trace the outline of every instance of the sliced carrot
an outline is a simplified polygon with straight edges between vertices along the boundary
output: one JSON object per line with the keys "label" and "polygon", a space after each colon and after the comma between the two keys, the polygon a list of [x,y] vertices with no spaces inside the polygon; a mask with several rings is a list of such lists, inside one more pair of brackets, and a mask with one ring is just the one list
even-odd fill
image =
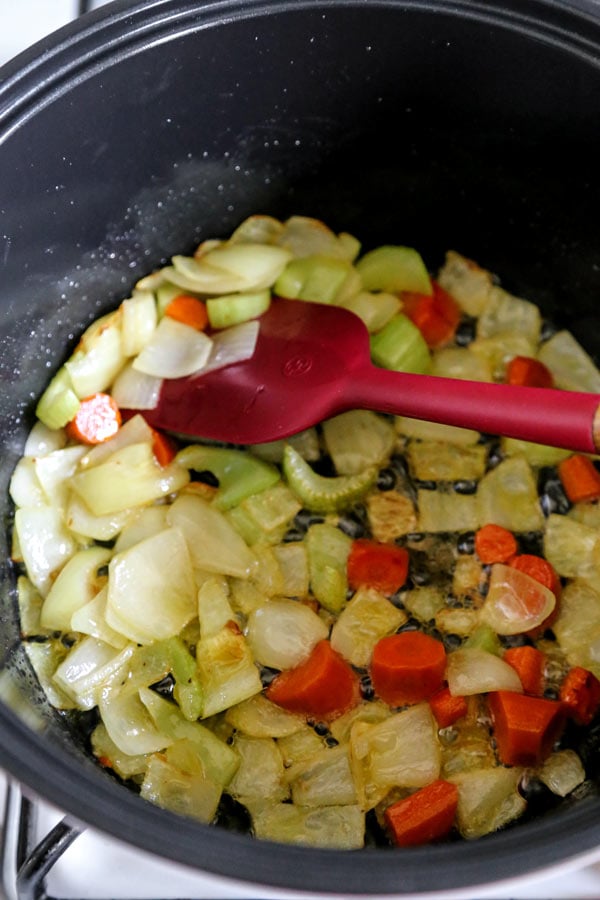
{"label": "sliced carrot", "polygon": [[66,432],[70,438],[85,444],[94,445],[108,440],[116,435],[121,425],[121,412],[115,400],[108,394],[99,392],[81,401],[79,409],[75,416],[66,426]]}
{"label": "sliced carrot", "polygon": [[568,671],[560,689],[560,699],[567,710],[567,715],[580,725],[588,725],[592,720],[600,708],[600,682],[592,672],[580,666],[575,666]]}
{"label": "sliced carrot", "polygon": [[509,565],[528,575],[553,592],[558,599],[561,592],[561,583],[560,578],[552,565],[545,558],[532,554],[519,554],[509,561]]}
{"label": "sliced carrot", "polygon": [[165,310],[164,314],[178,321],[188,325],[200,331],[205,330],[208,324],[208,316],[205,302],[193,296],[182,294],[170,301]]}
{"label": "sliced carrot", "polygon": [[391,805],[384,811],[384,820],[393,842],[399,846],[411,846],[423,844],[445,837],[453,827],[458,801],[458,790],[456,784],[440,779]]}
{"label": "sliced carrot", "polygon": [[434,716],[440,728],[446,728],[453,724],[459,719],[466,715],[468,708],[468,704],[465,697],[457,695],[452,695],[448,687],[444,687],[430,697],[429,702],[431,708]]}
{"label": "sliced carrot", "polygon": [[537,637],[553,624],[559,613],[559,603],[562,587],[560,578],[552,565],[545,558],[532,554],[519,554],[511,559],[508,564],[512,567],[528,575],[553,592],[557,601],[553,610],[550,614],[537,628],[526,633],[533,637]]}
{"label": "sliced carrot", "polygon": [[275,677],[266,690],[266,696],[273,702],[290,711],[325,720],[331,720],[356,705],[360,697],[358,676],[351,667],[331,646],[328,640],[321,640],[316,645],[308,658],[298,666],[284,671]]}
{"label": "sliced carrot", "polygon": [[564,490],[569,500],[573,503],[584,502],[600,498],[600,474],[589,457],[581,454],[575,454],[559,462],[558,473]]}
{"label": "sliced carrot", "polygon": [[504,527],[495,524],[489,523],[476,530],[475,539],[475,550],[483,564],[506,563],[517,553],[518,548],[517,541],[513,533]]}
{"label": "sliced carrot", "polygon": [[402,311],[419,329],[429,347],[434,349],[450,342],[454,336],[462,314],[459,304],[434,280],[432,281],[433,294],[428,295],[411,292],[402,292]]}
{"label": "sliced carrot", "polygon": [[173,460],[177,452],[177,446],[174,440],[164,433],[152,428],[152,447],[154,455],[159,465],[162,467],[169,465]]}
{"label": "sliced carrot", "polygon": [[382,638],[375,644],[371,662],[371,680],[376,694],[385,702],[394,707],[415,703],[428,699],[443,686],[446,662],[446,653],[443,643],[421,632],[415,631],[407,631]]}
{"label": "sliced carrot", "polygon": [[365,586],[376,589],[387,595],[393,594],[403,586],[407,578],[409,566],[409,555],[407,549],[391,544],[387,544],[366,538],[353,540],[347,562],[347,574],[349,586],[354,589]]}
{"label": "sliced carrot", "polygon": [[565,719],[563,703],[504,690],[490,693],[487,698],[493,722],[494,735],[499,759],[503,764],[513,766],[536,766],[547,757],[563,729]]}
{"label": "sliced carrot", "polygon": [[543,652],[530,645],[526,645],[507,649],[503,655],[504,661],[510,664],[518,674],[525,693],[534,696],[542,696],[544,692],[546,656]]}
{"label": "sliced carrot", "polygon": [[554,386],[554,380],[551,372],[542,362],[531,357],[523,356],[515,356],[509,361],[506,371],[506,380],[509,384],[525,386],[540,387],[547,387],[549,388]]}

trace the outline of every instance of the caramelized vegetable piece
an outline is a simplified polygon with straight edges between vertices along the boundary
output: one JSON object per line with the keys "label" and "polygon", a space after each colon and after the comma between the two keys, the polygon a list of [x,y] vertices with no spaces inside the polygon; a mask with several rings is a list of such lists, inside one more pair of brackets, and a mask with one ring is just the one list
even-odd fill
{"label": "caramelized vegetable piece", "polygon": [[544,688],[544,676],[546,657],[544,653],[531,645],[526,645],[519,647],[510,648],[504,652],[503,659],[515,669],[519,677],[525,693],[535,696],[542,696]]}
{"label": "caramelized vegetable piece", "polygon": [[334,719],[355,705],[359,700],[359,684],[358,677],[350,666],[331,646],[328,640],[322,640],[316,645],[308,659],[295,668],[283,671],[274,679],[266,690],[267,699],[290,711],[326,720]]}
{"label": "caramelized vegetable piece", "polygon": [[573,503],[584,502],[600,498],[600,474],[589,457],[579,454],[574,454],[561,462],[557,468],[562,485],[569,500]]}
{"label": "caramelized vegetable piece", "polygon": [[600,682],[592,672],[580,666],[575,666],[569,670],[561,686],[560,693],[560,699],[567,711],[567,715],[580,725],[589,725],[600,708]]}
{"label": "caramelized vegetable piece", "polygon": [[66,425],[67,434],[72,440],[91,445],[102,443],[115,436],[121,426],[121,414],[118,406],[114,400],[109,394],[99,392],[81,401],[75,417]]}
{"label": "caramelized vegetable piece", "polygon": [[508,384],[537,387],[545,387],[552,388],[554,385],[554,381],[551,371],[541,362],[531,357],[521,356],[515,356],[509,361],[506,371],[506,380]]}
{"label": "caramelized vegetable piece", "polygon": [[391,706],[398,706],[415,703],[428,699],[442,687],[446,663],[446,654],[444,646],[441,642],[423,633],[414,631],[396,634],[382,638],[374,647],[371,665],[371,676],[374,688],[378,696]]}
{"label": "caramelized vegetable piece", "polygon": [[391,544],[386,544],[368,539],[356,539],[352,544],[347,562],[348,585],[354,589],[365,587],[376,589],[387,595],[393,594],[403,586],[408,575],[409,555],[407,549]]}
{"label": "caramelized vegetable piece", "polygon": [[420,789],[413,794],[393,804],[386,809],[384,815],[385,823],[394,843],[399,846],[410,846],[422,844],[445,837],[451,829],[454,822],[458,801],[458,789],[456,785],[438,778],[435,782]]}
{"label": "caramelized vegetable piece", "polygon": [[488,523],[480,528],[475,534],[475,550],[483,564],[506,563],[517,553],[518,546],[514,534],[506,528],[492,523]]}
{"label": "caramelized vegetable piece", "polygon": [[559,737],[564,727],[564,711],[561,703],[510,691],[498,691],[489,694],[488,701],[493,723],[498,755],[502,763],[509,766],[535,766],[542,762],[550,753],[555,742]]}

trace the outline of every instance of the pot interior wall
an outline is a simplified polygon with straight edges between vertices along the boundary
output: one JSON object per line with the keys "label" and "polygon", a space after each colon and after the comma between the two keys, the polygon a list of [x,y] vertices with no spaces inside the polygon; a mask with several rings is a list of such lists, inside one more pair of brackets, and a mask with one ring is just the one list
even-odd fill
{"label": "pot interior wall", "polygon": [[[420,248],[432,270],[440,264],[445,250],[453,247],[499,273],[509,288],[540,303],[557,324],[568,325],[594,354],[600,353],[595,305],[600,287],[597,220],[600,102],[599,25],[543,2],[464,4],[402,2],[223,3],[211,11],[191,2],[120,3],[92,18],[84,38],[67,28],[55,56],[27,55],[0,90],[0,160],[4,195],[0,211],[3,234],[0,325],[2,462],[0,495],[4,520],[11,519],[5,491],[41,389],[89,321],[128,293],[136,279],[177,252],[189,251],[201,237],[225,235],[250,212],[313,215],[356,235],[368,246],[377,242],[410,244]],[[57,767],[54,785],[28,762],[15,743],[4,750],[5,762],[34,787],[84,816],[60,771],[70,740],[62,720],[51,716],[44,723],[50,768]],[[298,883],[327,890],[411,890],[438,887],[436,866],[398,878],[386,865],[381,873],[376,865],[330,877],[324,864]],[[18,648],[12,571],[4,564],[2,645],[9,670],[26,673]],[[134,807],[142,826],[131,838],[154,850],[176,856],[185,855],[187,837],[168,843],[160,814]],[[483,851],[480,865],[467,861],[449,877],[458,885],[505,874]],[[79,756],[72,764],[99,797],[118,798],[120,791]],[[119,833],[128,820],[100,802],[88,815]],[[271,874],[258,851],[252,876],[294,885],[294,871]],[[227,870],[221,850],[196,856],[198,866]],[[554,860],[556,850],[535,860],[515,852],[516,872]],[[43,708],[30,680],[22,673],[29,706]],[[564,855],[586,848],[572,843],[561,848]]]}

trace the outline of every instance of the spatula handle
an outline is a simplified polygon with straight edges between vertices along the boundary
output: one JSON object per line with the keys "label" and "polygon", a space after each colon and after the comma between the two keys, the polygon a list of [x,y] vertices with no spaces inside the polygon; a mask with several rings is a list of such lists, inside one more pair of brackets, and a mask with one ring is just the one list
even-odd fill
{"label": "spatula handle", "polygon": [[486,383],[394,372],[370,366],[352,379],[352,405],[462,427],[586,453],[597,453],[600,447],[600,395],[562,390]]}

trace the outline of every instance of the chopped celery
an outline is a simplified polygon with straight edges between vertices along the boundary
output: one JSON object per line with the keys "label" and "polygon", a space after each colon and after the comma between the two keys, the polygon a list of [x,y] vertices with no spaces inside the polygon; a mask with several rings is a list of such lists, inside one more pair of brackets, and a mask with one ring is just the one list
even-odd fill
{"label": "chopped celery", "polygon": [[429,371],[431,364],[431,357],[429,349],[419,329],[402,313],[398,313],[376,334],[372,335],[370,341],[371,355],[374,363],[379,366],[390,370],[423,374]]}
{"label": "chopped celery", "polygon": [[537,467],[552,466],[556,465],[563,459],[570,455],[570,451],[561,448],[557,448],[532,442],[523,441],[515,438],[502,437],[501,442],[501,448],[504,455],[509,456],[514,456],[520,454],[524,456],[531,466]]}
{"label": "chopped celery", "polygon": [[356,263],[356,267],[361,277],[365,289],[371,291],[384,291],[392,293],[407,291],[430,295],[432,291],[431,280],[420,254],[414,249],[409,247],[389,245],[383,245],[367,253]]}
{"label": "chopped celery", "polygon": [[278,463],[282,461],[285,447],[287,443],[291,444],[303,458],[309,461],[314,461],[318,459],[320,455],[319,437],[316,428],[311,427],[287,438],[259,444],[252,445],[252,453],[269,462]]}
{"label": "chopped celery", "polygon": [[209,322],[212,328],[222,329],[251,320],[258,317],[267,311],[271,302],[271,295],[269,289],[254,293],[238,293],[218,296],[207,300],[206,305]]}
{"label": "chopped celery", "polygon": [[281,479],[276,467],[251,455],[246,451],[210,446],[196,445],[186,446],[176,457],[176,461],[184,467],[198,472],[209,471],[218,479],[219,485],[218,492],[213,503],[218,509],[225,510],[237,505],[248,496],[258,493],[272,486]]}
{"label": "chopped celery", "polygon": [[309,528],[306,538],[310,585],[312,592],[324,608],[337,614],[345,604],[348,587],[346,570],[347,560],[351,545],[351,539],[339,529],[327,523],[316,523]]}
{"label": "chopped celery", "polygon": [[150,756],[146,754],[130,755],[121,751],[110,737],[104,724],[100,723],[91,734],[91,743],[94,754],[100,761],[103,766],[110,768],[123,779],[133,778],[138,775],[144,775]]}
{"label": "chopped celery", "polygon": [[351,264],[347,260],[316,254],[290,261],[274,285],[274,293],[281,297],[329,304],[333,304],[347,281],[352,275],[353,269]]}
{"label": "chopped celery", "polygon": [[63,366],[56,374],[41,396],[36,408],[36,414],[38,419],[49,428],[55,430],[61,428],[74,418],[80,406],[80,400],[74,388],[67,368]]}
{"label": "chopped celery", "polygon": [[284,452],[283,471],[291,488],[306,508],[316,512],[331,512],[345,510],[366,493],[375,482],[377,477],[377,466],[371,466],[354,475],[344,475],[328,477],[317,474],[302,457],[295,451],[291,445],[287,445]]}
{"label": "chopped celery", "polygon": [[157,313],[159,320],[163,316],[167,307],[174,298],[182,294],[182,288],[166,282],[157,286],[156,291]]}
{"label": "chopped celery", "polygon": [[139,693],[140,699],[150,715],[156,727],[166,738],[165,746],[184,739],[192,742],[200,756],[207,775],[223,787],[229,783],[239,764],[239,754],[203,724],[186,720],[176,705],[165,699],[153,690],[142,688]]}

